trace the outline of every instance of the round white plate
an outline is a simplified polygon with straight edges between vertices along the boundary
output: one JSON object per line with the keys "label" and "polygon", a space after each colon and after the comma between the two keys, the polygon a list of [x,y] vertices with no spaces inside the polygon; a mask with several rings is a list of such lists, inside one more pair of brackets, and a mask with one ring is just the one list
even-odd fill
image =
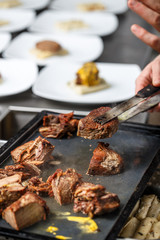
{"label": "round white plate", "polygon": [[[38,16],[30,27],[29,30],[44,33],[61,34],[59,33],[76,34],[89,34],[103,36],[108,35],[112,33],[117,29],[118,25],[118,20],[117,16],[111,13],[87,13],[62,11],[53,11],[49,10],[51,11],[45,11],[43,12]],[[66,31],[62,29],[58,28],[56,24],[63,21],[68,21],[70,20],[80,20],[87,25],[87,27]]]}
{"label": "round white plate", "polygon": [[105,10],[102,11],[107,12],[105,11],[110,12],[117,14],[121,14],[127,11],[128,10],[127,1],[128,0],[55,0],[51,2],[50,8],[57,10],[61,10],[76,11],[81,11],[78,9],[78,5],[80,4],[87,3],[99,3],[103,4],[104,7],[105,5]]}
{"label": "round white plate", "polygon": [[3,59],[0,59],[0,72],[2,76],[2,81],[0,84],[0,97],[2,97],[6,96],[13,95],[23,92],[30,88],[36,79],[37,78],[38,70],[36,65],[32,62],[25,60],[12,59],[7,60]]}
{"label": "round white plate", "polygon": [[50,2],[50,0],[18,0],[22,3],[18,6],[15,6],[14,9],[17,8],[23,9],[27,9],[40,10],[46,7]]}
{"label": "round white plate", "polygon": [[5,49],[9,43],[11,39],[11,34],[9,33],[0,33],[0,53],[5,50]]}
{"label": "round white plate", "polygon": [[[97,36],[84,36],[74,35],[70,36],[66,35],[40,34],[22,33],[12,41],[8,48],[4,51],[3,56],[9,58],[18,58],[31,60],[41,66],[51,64],[54,60],[58,60],[75,61],[81,62],[92,61],[98,58],[101,54],[103,50],[103,42],[101,38]],[[37,59],[31,52],[31,51],[35,46],[36,43],[43,40],[50,40],[58,42],[62,47],[68,51],[68,54],[64,56],[55,56],[44,59]]]}
{"label": "round white plate", "polygon": [[0,20],[5,20],[9,22],[9,24],[2,26],[0,26],[0,32],[15,32],[20,31],[26,28],[28,28],[33,21],[35,17],[35,12],[31,10],[13,9],[3,9],[5,10],[0,10]]}
{"label": "round white plate", "polygon": [[75,78],[77,70],[83,65],[76,63],[67,62],[59,61],[55,61],[52,65],[47,67],[41,71],[37,79],[32,88],[34,94],[47,99],[55,100],[65,102],[84,104],[96,104],[109,103],[121,101],[128,99],[134,95],[135,85],[135,78],[140,74],[140,69],[138,65],[132,64],[123,64],[101,63],[96,63],[99,70],[99,75],[103,78],[109,83],[110,87],[106,89],[92,93],[82,95],[78,95],[68,88],[67,83]]}

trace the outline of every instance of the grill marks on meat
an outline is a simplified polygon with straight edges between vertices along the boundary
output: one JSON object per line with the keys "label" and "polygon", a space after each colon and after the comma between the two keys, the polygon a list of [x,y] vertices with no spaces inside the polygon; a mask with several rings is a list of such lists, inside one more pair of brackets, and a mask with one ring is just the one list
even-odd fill
{"label": "grill marks on meat", "polygon": [[50,142],[45,139],[44,139],[39,136],[34,141],[30,141],[18,147],[12,151],[11,150],[11,155],[14,162],[17,163],[21,163],[25,162],[31,164],[33,164],[37,166],[40,166],[44,164],[44,162],[52,158],[52,156],[51,155],[54,148],[54,147]]}
{"label": "grill marks on meat", "polygon": [[13,176],[11,175],[19,174],[22,178],[22,180],[25,180],[34,176],[39,176],[41,174],[41,170],[35,165],[27,163],[23,162],[25,163],[19,164],[18,164],[6,166],[5,167],[4,169],[0,169],[0,179],[4,178],[8,176]]}
{"label": "grill marks on meat", "polygon": [[80,120],[79,121],[77,135],[78,136],[88,139],[100,139],[112,137],[112,136],[118,129],[118,119],[116,118],[113,120],[103,125],[94,121],[94,117],[95,118],[103,114],[111,108],[108,107],[101,107],[92,111],[85,117]]}
{"label": "grill marks on meat", "polygon": [[52,115],[44,116],[43,121],[43,127],[39,128],[39,130],[40,134],[44,137],[53,138],[61,138],[65,136],[67,136],[71,137],[72,135],[77,129],[78,124],[79,120],[77,119],[73,119],[73,112],[66,114],[59,114],[58,116],[54,115]]}
{"label": "grill marks on meat", "polygon": [[90,162],[87,174],[94,175],[112,175],[117,174],[121,172],[124,166],[124,163],[122,157],[117,153],[108,147],[109,145],[108,143],[100,142],[99,141],[97,148],[93,151],[93,155]]}
{"label": "grill marks on meat", "polygon": [[67,204],[71,203],[73,201],[74,193],[78,185],[82,183],[81,175],[77,173],[74,169],[68,168],[64,173],[61,169],[57,169],[57,170],[53,175],[48,178],[48,182],[50,182],[52,187],[53,194],[56,200],[60,205]]}
{"label": "grill marks on meat", "polygon": [[21,176],[19,174],[15,174],[15,175],[7,177],[4,178],[0,180],[0,213],[8,206],[19,198],[25,193],[25,187],[21,185]]}
{"label": "grill marks on meat", "polygon": [[14,229],[19,230],[32,225],[41,220],[45,220],[49,210],[44,200],[43,201],[40,197],[33,193],[27,192],[20,198],[5,209],[2,214],[3,219],[11,225]]}
{"label": "grill marks on meat", "polygon": [[83,214],[87,214],[91,217],[114,211],[116,209],[120,206],[120,201],[117,195],[113,193],[105,192],[105,187],[104,187],[101,185],[96,185],[91,183],[85,182],[78,186],[75,192],[74,199],[74,207],[73,209],[75,213],[78,212],[82,212]]}

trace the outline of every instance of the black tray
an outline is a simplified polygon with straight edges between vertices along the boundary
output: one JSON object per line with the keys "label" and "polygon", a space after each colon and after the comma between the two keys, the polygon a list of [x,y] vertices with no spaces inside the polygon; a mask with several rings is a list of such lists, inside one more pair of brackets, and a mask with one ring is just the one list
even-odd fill
{"label": "black tray", "polygon": [[[108,240],[115,239],[129,215],[136,202],[143,192],[149,179],[158,165],[160,157],[160,128],[146,125],[130,123],[126,123],[120,124],[119,129],[115,135],[112,138],[101,140],[109,143],[111,148],[118,152],[123,157],[125,164],[125,170],[120,174],[112,176],[91,176],[85,175],[94,149],[97,145],[98,140],[87,140],[76,136],[76,135],[69,139],[48,139],[55,147],[53,154],[55,160],[61,161],[61,164],[57,166],[47,164],[43,169],[42,177],[45,181],[48,176],[55,172],[56,168],[61,168],[65,170],[70,167],[75,168],[78,173],[82,174],[84,181],[88,181],[97,184],[101,184],[105,186],[108,191],[118,194],[121,202],[120,209],[112,213],[103,215],[94,219],[98,226],[100,231],[96,233],[84,233],[79,228],[75,222],[71,222],[62,217],[64,212],[69,212],[74,216],[85,216],[80,213],[75,215],[73,212],[73,205],[61,206],[52,198],[44,198],[46,201],[50,209],[50,214],[46,221],[42,221],[31,227],[27,228],[22,231],[14,231],[4,220],[0,219],[0,235],[4,235],[10,237],[14,237],[22,239],[45,239],[56,239],[53,234],[46,232],[46,230],[50,225],[58,227],[57,235],[67,236],[74,240],[84,239],[85,240],[102,240],[106,239]],[[22,144],[39,136],[38,128],[42,125],[43,116],[51,112],[44,111],[40,113],[21,130],[19,132],[16,136],[10,139],[0,150],[0,156],[1,168],[6,165],[13,164],[10,155],[10,151]],[[80,116],[74,116],[77,118]]]}

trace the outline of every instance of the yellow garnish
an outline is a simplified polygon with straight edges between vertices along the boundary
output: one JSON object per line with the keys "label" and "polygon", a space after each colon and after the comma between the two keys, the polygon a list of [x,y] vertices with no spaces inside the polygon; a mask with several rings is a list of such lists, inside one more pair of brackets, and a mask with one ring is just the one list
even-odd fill
{"label": "yellow garnish", "polygon": [[54,233],[57,234],[55,232],[59,230],[58,228],[53,226],[50,226],[45,230],[50,233]]}
{"label": "yellow garnish", "polygon": [[85,63],[77,72],[77,76],[76,83],[82,85],[91,86],[98,85],[100,81],[100,80],[98,76],[99,71],[96,66],[96,64],[92,62],[87,62],[89,63]]}
{"label": "yellow garnish", "polygon": [[59,235],[56,235],[55,238],[63,240],[69,239],[73,239],[71,237],[67,237]]}
{"label": "yellow garnish", "polygon": [[86,233],[90,233],[97,232],[98,230],[98,226],[94,220],[89,217],[80,217],[70,216],[66,218],[70,221],[78,222],[77,223],[79,224],[79,228],[85,232]]}

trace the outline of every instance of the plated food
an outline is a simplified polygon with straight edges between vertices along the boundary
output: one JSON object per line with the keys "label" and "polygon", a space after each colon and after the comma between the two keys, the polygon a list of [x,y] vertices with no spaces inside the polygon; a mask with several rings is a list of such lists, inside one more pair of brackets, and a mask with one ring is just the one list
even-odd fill
{"label": "plated food", "polygon": [[99,2],[92,2],[90,3],[84,3],[78,4],[77,8],[82,11],[101,11],[106,9],[106,6]]}
{"label": "plated food", "polygon": [[70,31],[78,29],[82,29],[90,27],[89,26],[89,25],[85,23],[85,22],[81,20],[74,19],[72,20],[60,21],[55,24],[55,27],[58,29],[65,31]]}
{"label": "plated food", "polygon": [[57,55],[61,56],[68,54],[67,50],[63,49],[61,45],[57,42],[49,40],[42,40],[44,41],[37,42],[34,49],[31,50],[31,53],[37,57],[35,58],[42,59],[48,58],[55,55]]}
{"label": "plated food", "polygon": [[99,76],[99,71],[95,63],[93,62],[87,62],[78,70],[76,74],[76,78],[69,82],[68,83],[69,88],[70,88],[76,93],[82,95],[80,94],[85,94],[102,90],[103,89],[108,88],[109,86],[105,80]]}
{"label": "plated food", "polygon": [[0,27],[7,25],[10,23],[8,20],[0,19]]}
{"label": "plated food", "polygon": [[20,6],[22,4],[21,1],[17,0],[0,0],[0,8],[10,8]]}

